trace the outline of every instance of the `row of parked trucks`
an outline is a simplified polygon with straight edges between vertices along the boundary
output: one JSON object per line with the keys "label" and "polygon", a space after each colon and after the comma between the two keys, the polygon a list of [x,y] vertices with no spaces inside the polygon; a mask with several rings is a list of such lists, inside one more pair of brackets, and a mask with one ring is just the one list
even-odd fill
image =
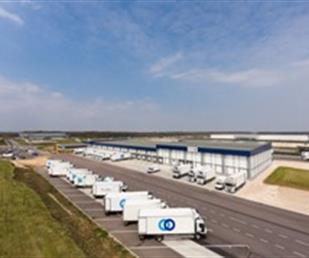
{"label": "row of parked trucks", "polygon": [[131,154],[127,152],[112,152],[95,148],[89,147],[85,147],[87,148],[77,148],[73,150],[73,152],[75,155],[79,155],[96,160],[102,161],[104,160],[119,161],[129,159],[131,158]]}
{"label": "row of parked trucks", "polygon": [[123,181],[118,181],[111,177],[101,177],[95,174],[91,170],[80,168],[75,168],[71,163],[59,160],[49,160],[45,163],[50,176],[64,177],[75,186],[81,188],[91,188],[91,192],[94,198],[102,198],[105,214],[110,215],[116,213],[122,213],[123,222],[125,226],[131,223],[138,223],[138,235],[141,240],[152,236],[161,242],[166,235],[185,235],[194,236],[197,240],[207,236],[207,228],[203,219],[196,209],[190,208],[173,208],[168,206],[167,203],[157,198],[147,191],[127,191],[127,186]]}
{"label": "row of parked trucks", "polygon": [[204,185],[212,180],[216,179],[215,184],[215,188],[218,190],[225,190],[228,192],[234,193],[235,192],[246,183],[247,175],[245,171],[240,171],[234,174],[230,175],[221,175],[217,177],[216,176],[215,170],[211,168],[206,166],[198,165],[194,167],[190,164],[181,164],[173,166],[172,170],[173,174],[173,178],[179,179],[186,176],[189,182],[196,182],[197,184]]}

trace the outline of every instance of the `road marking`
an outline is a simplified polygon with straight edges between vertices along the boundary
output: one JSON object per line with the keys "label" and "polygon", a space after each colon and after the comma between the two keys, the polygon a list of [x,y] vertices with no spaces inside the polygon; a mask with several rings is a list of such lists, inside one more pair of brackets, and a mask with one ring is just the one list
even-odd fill
{"label": "road marking", "polygon": [[101,208],[84,208],[85,211],[103,211],[103,209]]}
{"label": "road marking", "polygon": [[111,221],[118,221],[122,219],[120,218],[97,218],[99,219],[95,219],[95,221],[104,221],[102,222],[108,221],[106,222]]}
{"label": "road marking", "polygon": [[127,233],[135,233],[138,231],[136,230],[114,230],[109,232],[116,234],[114,233],[122,233],[120,234]]}
{"label": "road marking", "polygon": [[269,241],[262,238],[259,239],[259,240],[264,243],[269,243]]}
{"label": "road marking", "polygon": [[273,231],[267,228],[264,230],[268,233],[272,233]]}
{"label": "road marking", "polygon": [[275,247],[283,250],[285,249],[285,247],[281,245],[277,244],[276,243]]}
{"label": "road marking", "polygon": [[132,246],[128,248],[134,250],[145,249],[165,249],[169,248],[169,247],[162,245],[160,246]]}
{"label": "road marking", "polygon": [[228,228],[230,227],[228,225],[223,223],[224,224],[221,224],[223,227]]}
{"label": "road marking", "polygon": [[241,231],[237,228],[232,228],[232,230],[239,233]]}
{"label": "road marking", "polygon": [[254,237],[255,236],[250,233],[245,233],[245,235],[249,237],[254,238]]}
{"label": "road marking", "polygon": [[309,244],[306,243],[301,240],[296,239],[295,241],[299,244],[306,246],[309,246]]}
{"label": "road marking", "polygon": [[245,221],[238,219],[234,217],[228,217],[232,220],[238,222],[244,225],[248,225],[247,224]]}
{"label": "road marking", "polygon": [[258,229],[259,229],[259,226],[258,226],[254,224],[252,224],[252,227]]}
{"label": "road marking", "polygon": [[279,237],[286,239],[289,237],[283,234],[278,234]]}
{"label": "road marking", "polygon": [[307,256],[303,254],[296,251],[295,251],[292,253],[300,257],[304,258],[308,257]]}

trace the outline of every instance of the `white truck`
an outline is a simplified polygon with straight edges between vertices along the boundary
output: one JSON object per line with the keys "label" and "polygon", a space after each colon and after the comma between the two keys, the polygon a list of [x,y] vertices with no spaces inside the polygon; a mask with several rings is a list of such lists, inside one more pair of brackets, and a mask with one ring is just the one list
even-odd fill
{"label": "white truck", "polygon": [[47,169],[56,164],[58,164],[64,162],[63,160],[52,159],[48,159],[45,164],[45,165]]}
{"label": "white truck", "polygon": [[81,173],[77,174],[74,180],[73,184],[77,187],[84,187],[82,188],[92,187],[94,183],[95,183],[98,178],[98,175],[94,174],[84,173]]}
{"label": "white truck", "polygon": [[198,168],[197,167],[193,167],[195,168],[192,168],[188,174],[188,181],[191,182],[196,182],[198,172]]}
{"label": "white truck", "polygon": [[66,177],[71,183],[74,183],[75,178],[77,175],[78,174],[92,174],[92,171],[88,170],[89,169],[79,168],[71,168],[71,170],[70,168]]}
{"label": "white truck", "polygon": [[127,185],[126,185],[121,181],[97,181],[93,184],[92,189],[92,195],[96,198],[104,197],[106,194],[113,193],[117,193],[125,191],[127,189]]}
{"label": "white truck", "polygon": [[113,154],[110,158],[111,161],[119,161],[129,159],[131,158],[131,154],[129,153],[122,153],[121,152]]}
{"label": "white truck", "polygon": [[57,163],[52,163],[52,165],[48,168],[48,172],[49,176],[55,176],[53,177],[62,176],[66,176],[71,168],[73,168],[73,165],[69,162],[61,162]]}
{"label": "white truck", "polygon": [[104,202],[105,214],[108,215],[109,213],[122,212],[126,201],[129,200],[152,199],[153,197],[149,192],[145,191],[137,191],[135,192],[130,192],[110,193],[105,195]]}
{"label": "white truck", "polygon": [[155,173],[160,171],[160,168],[159,167],[155,165],[152,165],[148,167],[147,172],[148,174]]}
{"label": "white truck", "polygon": [[216,180],[215,185],[215,189],[220,190],[224,190],[225,186],[225,182],[227,177],[225,175],[221,175],[217,177]]}
{"label": "white truck", "polygon": [[78,155],[83,155],[86,149],[87,148],[76,148],[74,149],[73,150],[73,154]]}
{"label": "white truck", "polygon": [[203,166],[199,166],[197,169],[197,173],[196,182],[201,185],[205,185],[208,182],[216,177],[215,170],[208,167]]}
{"label": "white truck", "polygon": [[225,183],[225,190],[228,192],[233,193],[242,186],[246,183],[247,176],[246,172],[238,172],[238,173],[231,175],[227,176]]}
{"label": "white truck", "polygon": [[162,241],[165,235],[184,235],[193,236],[197,239],[201,238],[206,237],[207,231],[206,225],[204,220],[195,209],[189,208],[168,208],[164,209],[144,209],[140,210],[138,218],[138,234],[141,241],[146,237],[151,236],[155,237],[158,241]]}
{"label": "white truck", "polygon": [[309,151],[302,151],[301,154],[301,159],[305,161],[309,161]]}
{"label": "white truck", "polygon": [[159,199],[135,199],[131,200],[127,200],[125,203],[123,210],[123,220],[125,225],[128,225],[128,223],[133,222],[137,222],[138,220],[138,215],[140,210],[143,209],[157,209],[166,208],[167,204]]}
{"label": "white truck", "polygon": [[191,165],[189,164],[180,164],[182,165],[177,165],[173,167],[173,178],[177,178],[178,179],[180,178],[188,175],[191,169]]}

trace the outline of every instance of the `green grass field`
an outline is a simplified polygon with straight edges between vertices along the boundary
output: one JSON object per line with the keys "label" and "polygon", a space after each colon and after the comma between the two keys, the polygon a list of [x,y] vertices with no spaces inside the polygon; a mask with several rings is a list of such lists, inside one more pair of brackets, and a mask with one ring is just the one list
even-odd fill
{"label": "green grass field", "polygon": [[126,249],[109,237],[107,232],[99,228],[76,208],[39,174],[30,169],[15,168],[7,161],[0,161],[0,258],[77,258],[81,257],[94,258],[132,258],[132,256]]}
{"label": "green grass field", "polygon": [[51,217],[48,210],[38,195],[33,191],[21,183],[14,180],[13,175],[14,167],[8,162],[4,161],[0,161],[0,257],[16,257],[20,258],[25,257],[37,258],[48,257],[52,258],[57,257],[61,257],[65,258],[70,257],[74,258],[81,257],[86,257],[83,252],[70,237],[67,232],[56,220]]}
{"label": "green grass field", "polygon": [[309,170],[305,170],[287,167],[279,167],[271,174],[264,180],[264,183],[276,185],[289,187],[304,190],[309,190]]}

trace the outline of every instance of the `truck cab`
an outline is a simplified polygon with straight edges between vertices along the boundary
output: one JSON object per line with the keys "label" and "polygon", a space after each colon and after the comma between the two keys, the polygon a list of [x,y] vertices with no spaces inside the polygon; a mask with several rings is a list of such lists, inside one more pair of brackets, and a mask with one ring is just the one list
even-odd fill
{"label": "truck cab", "polygon": [[215,189],[220,190],[224,190],[225,186],[226,176],[220,175],[222,176],[217,177],[217,179],[215,183]]}

